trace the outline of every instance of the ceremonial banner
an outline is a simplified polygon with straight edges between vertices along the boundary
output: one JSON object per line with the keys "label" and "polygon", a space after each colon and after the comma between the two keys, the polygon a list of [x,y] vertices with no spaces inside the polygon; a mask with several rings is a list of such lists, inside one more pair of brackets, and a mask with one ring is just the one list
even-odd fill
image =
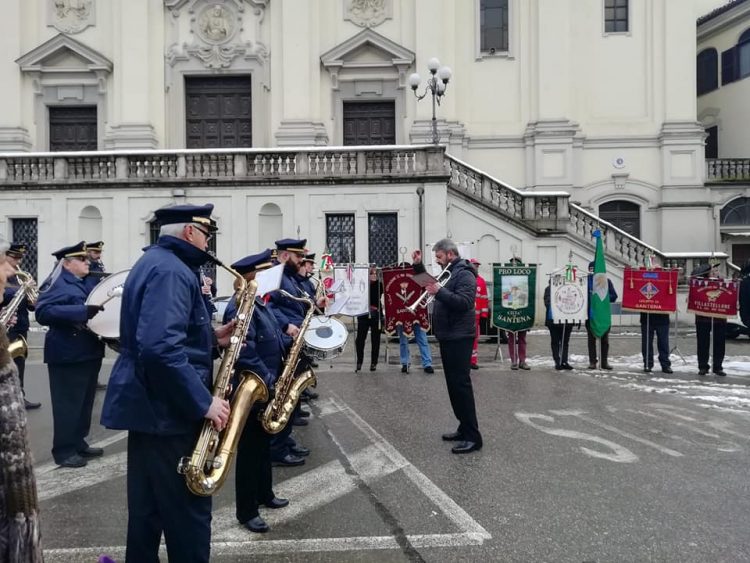
{"label": "ceremonial banner", "polygon": [[591,310],[591,316],[589,326],[592,334],[597,338],[601,338],[611,327],[611,303],[609,297],[609,284],[606,272],[606,268],[602,237],[601,231],[597,229],[592,233],[596,240],[596,245],[592,285],[592,289],[589,306]]}
{"label": "ceremonial banner", "polygon": [[720,318],[730,318],[737,315],[738,281],[711,278],[691,277],[689,281],[688,311],[704,316]]}
{"label": "ceremonial banner", "polygon": [[350,316],[357,316],[369,313],[369,265],[365,264],[352,264],[340,265],[334,265],[334,282],[339,290],[333,296],[334,302],[344,299],[346,302],[341,310],[339,310],[339,314]]}
{"label": "ceremonial banner", "polygon": [[522,265],[500,264],[492,263],[492,269],[493,273],[492,326],[506,331],[515,332],[526,330],[532,327],[534,323],[535,309],[536,265]]}
{"label": "ceremonial banner", "polygon": [[569,266],[564,272],[552,275],[550,279],[550,306],[553,322],[557,324],[578,324],[585,323],[587,316],[587,273],[581,272],[575,267]]}
{"label": "ceremonial banner", "polygon": [[649,269],[643,268],[635,269],[627,266],[624,270],[622,298],[622,310],[626,311],[660,313],[671,313],[677,311],[677,287],[678,271],[674,269]]}
{"label": "ceremonial banner", "polygon": [[412,266],[403,268],[383,268],[383,276],[385,311],[385,332],[390,335],[396,332],[397,325],[403,325],[405,334],[413,334],[412,325],[416,320],[424,330],[429,330],[429,322],[428,311],[426,307],[419,307],[414,315],[406,308],[415,302],[424,290],[412,279],[413,271]]}

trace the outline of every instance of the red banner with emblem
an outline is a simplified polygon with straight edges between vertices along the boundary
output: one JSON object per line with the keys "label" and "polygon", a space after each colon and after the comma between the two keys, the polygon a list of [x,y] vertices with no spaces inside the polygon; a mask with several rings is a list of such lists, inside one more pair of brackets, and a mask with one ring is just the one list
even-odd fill
{"label": "red banner with emblem", "polygon": [[660,313],[671,313],[677,311],[677,289],[678,269],[657,269],[635,268],[625,267],[623,276],[622,309],[626,311]]}
{"label": "red banner with emblem", "polygon": [[733,280],[714,278],[693,277],[689,279],[688,311],[704,316],[719,318],[730,318],[737,315],[737,306],[739,282]]}
{"label": "red banner with emblem", "polygon": [[394,334],[398,325],[402,325],[405,334],[412,334],[413,330],[412,326],[416,321],[425,330],[429,330],[429,319],[427,307],[419,307],[414,314],[406,308],[417,300],[424,290],[412,279],[413,271],[412,266],[402,268],[384,268],[382,272],[383,276],[385,311],[385,333]]}

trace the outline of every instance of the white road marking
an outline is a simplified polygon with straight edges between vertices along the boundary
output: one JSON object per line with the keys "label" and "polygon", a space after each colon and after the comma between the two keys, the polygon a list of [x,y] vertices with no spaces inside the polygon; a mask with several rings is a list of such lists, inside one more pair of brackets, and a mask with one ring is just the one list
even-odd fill
{"label": "white road marking", "polygon": [[674,457],[682,457],[684,454],[651,441],[632,434],[607,424],[598,421],[586,415],[585,411],[574,409],[564,409],[562,410],[550,410],[551,413],[560,416],[572,416],[589,423],[637,442],[653,448],[667,455]]}
{"label": "white road marking", "polygon": [[89,460],[88,465],[82,468],[60,468],[56,471],[37,476],[37,488],[40,501],[48,500],[58,496],[106,482],[127,475],[127,452],[119,452],[119,453]]}
{"label": "white road marking", "polygon": [[537,413],[529,413],[517,412],[513,414],[518,420],[534,428],[550,435],[594,442],[602,445],[613,450],[612,454],[590,449],[583,446],[579,446],[580,450],[587,455],[598,458],[620,463],[632,463],[640,459],[632,451],[609,440],[590,434],[576,431],[546,427],[535,423],[532,419],[540,419],[551,423],[556,420],[552,417]]}

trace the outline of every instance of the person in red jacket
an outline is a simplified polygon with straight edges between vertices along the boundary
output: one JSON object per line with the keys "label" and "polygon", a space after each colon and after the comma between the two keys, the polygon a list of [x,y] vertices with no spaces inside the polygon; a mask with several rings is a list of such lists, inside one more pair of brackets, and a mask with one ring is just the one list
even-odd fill
{"label": "person in red jacket", "polygon": [[481,318],[488,318],[489,312],[489,300],[486,282],[479,274],[479,266],[482,264],[475,258],[468,260],[474,267],[477,273],[477,287],[475,301],[476,334],[474,340],[471,361],[471,369],[478,370],[478,341],[480,333]]}

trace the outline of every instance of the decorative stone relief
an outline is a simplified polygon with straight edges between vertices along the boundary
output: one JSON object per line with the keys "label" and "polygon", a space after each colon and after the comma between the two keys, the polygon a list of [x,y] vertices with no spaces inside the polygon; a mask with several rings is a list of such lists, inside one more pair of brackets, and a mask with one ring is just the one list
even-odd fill
{"label": "decorative stone relief", "polygon": [[367,28],[376,27],[392,17],[392,0],[344,0],[344,19],[350,21],[356,25]]}
{"label": "decorative stone relief", "polygon": [[89,26],[95,25],[95,7],[94,0],[47,0],[48,8],[48,26],[52,26],[62,33],[75,34],[81,32]]}

